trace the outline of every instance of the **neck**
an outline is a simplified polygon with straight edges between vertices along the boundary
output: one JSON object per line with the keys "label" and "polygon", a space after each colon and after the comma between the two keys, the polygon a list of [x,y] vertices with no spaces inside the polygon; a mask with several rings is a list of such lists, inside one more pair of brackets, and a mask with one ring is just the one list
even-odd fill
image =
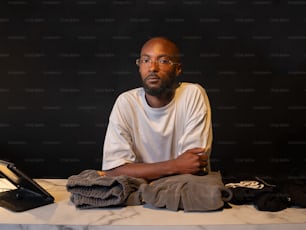
{"label": "neck", "polygon": [[175,91],[173,91],[163,95],[157,96],[153,96],[146,93],[145,96],[147,102],[149,106],[153,107],[154,108],[159,108],[164,106],[170,103],[174,96]]}

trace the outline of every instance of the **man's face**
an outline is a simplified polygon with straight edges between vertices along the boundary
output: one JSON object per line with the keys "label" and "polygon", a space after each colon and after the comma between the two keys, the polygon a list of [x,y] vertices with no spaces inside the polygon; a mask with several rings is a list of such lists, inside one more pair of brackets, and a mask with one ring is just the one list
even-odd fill
{"label": "man's face", "polygon": [[[160,96],[166,94],[170,91],[174,90],[174,86],[176,85],[176,77],[180,74],[181,70],[181,65],[176,63],[178,54],[175,46],[167,41],[160,39],[153,39],[146,43],[143,47],[141,51],[139,70],[143,82],[143,86],[147,94],[154,96]],[[167,62],[170,60],[170,63]]]}

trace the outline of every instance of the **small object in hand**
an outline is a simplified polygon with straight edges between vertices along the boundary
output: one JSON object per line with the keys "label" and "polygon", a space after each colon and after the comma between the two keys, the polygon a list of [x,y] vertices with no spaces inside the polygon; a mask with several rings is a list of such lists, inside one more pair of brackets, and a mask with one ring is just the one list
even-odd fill
{"label": "small object in hand", "polygon": [[101,176],[105,176],[107,174],[103,171],[97,171],[97,173]]}
{"label": "small object in hand", "polygon": [[209,174],[208,173],[207,167],[205,167],[201,168],[201,169],[197,174],[197,175],[202,176]]}

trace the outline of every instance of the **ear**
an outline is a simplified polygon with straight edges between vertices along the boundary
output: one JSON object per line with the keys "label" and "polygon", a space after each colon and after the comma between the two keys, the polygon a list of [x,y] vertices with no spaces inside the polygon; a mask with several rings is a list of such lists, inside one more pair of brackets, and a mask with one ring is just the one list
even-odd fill
{"label": "ear", "polygon": [[180,64],[176,66],[176,76],[179,76],[181,74],[182,70],[182,65]]}

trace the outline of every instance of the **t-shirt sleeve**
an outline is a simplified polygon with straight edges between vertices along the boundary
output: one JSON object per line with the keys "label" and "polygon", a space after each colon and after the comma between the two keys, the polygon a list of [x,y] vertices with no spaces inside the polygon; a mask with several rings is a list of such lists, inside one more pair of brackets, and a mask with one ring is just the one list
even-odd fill
{"label": "t-shirt sleeve", "polygon": [[136,158],[132,148],[133,148],[133,145],[131,133],[129,130],[130,128],[124,110],[125,109],[129,108],[120,96],[115,103],[110,116],[108,126],[105,137],[103,149],[103,153],[102,170],[108,170],[119,166],[128,163],[134,162]]}
{"label": "t-shirt sleeve", "polygon": [[193,90],[189,90],[186,96],[186,114],[184,132],[183,136],[180,139],[180,144],[182,153],[189,149],[197,147],[205,147],[207,154],[210,154],[212,145],[212,131],[211,110],[209,101],[208,97],[204,88],[197,84],[194,84],[195,88]]}

